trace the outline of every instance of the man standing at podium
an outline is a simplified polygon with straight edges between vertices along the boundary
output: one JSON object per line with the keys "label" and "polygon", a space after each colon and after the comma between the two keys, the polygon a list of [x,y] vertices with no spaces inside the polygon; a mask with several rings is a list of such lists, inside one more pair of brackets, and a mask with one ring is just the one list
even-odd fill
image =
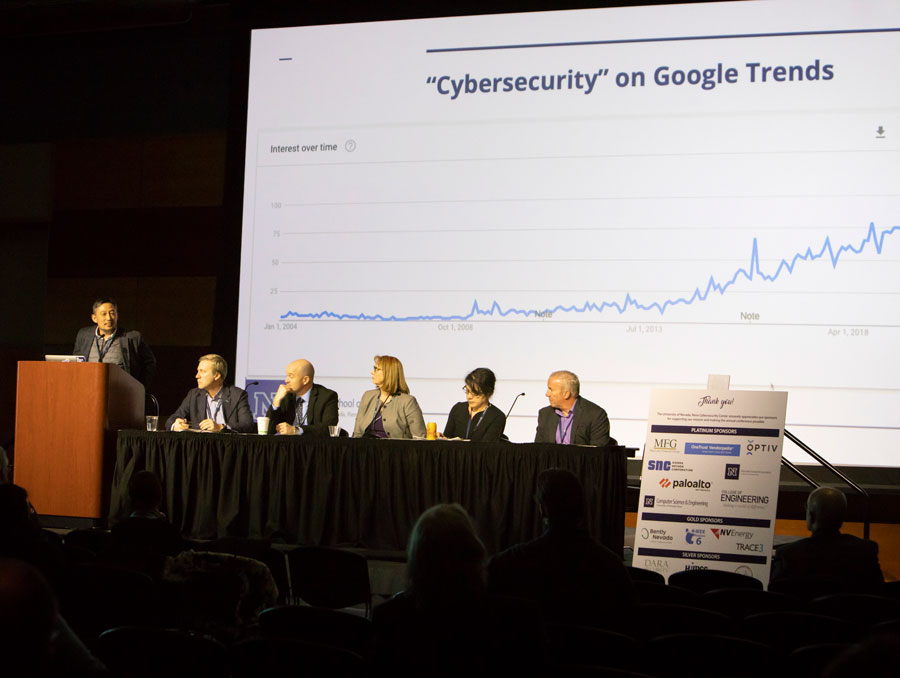
{"label": "man standing at podium", "polygon": [[197,388],[191,389],[175,413],[167,420],[166,428],[175,431],[181,431],[193,428],[211,432],[234,432],[249,433],[254,431],[255,427],[246,392],[236,386],[224,386],[224,380],[227,375],[227,364],[223,357],[216,354],[203,355],[199,360],[196,374]]}
{"label": "man standing at podium", "polygon": [[308,434],[328,436],[328,426],[335,426],[339,423],[338,402],[337,392],[314,383],[314,367],[308,360],[298,359],[287,365],[285,382],[279,386],[266,416],[269,417],[269,433],[276,433],[284,435]]}
{"label": "man standing at podium", "polygon": [[116,301],[111,298],[99,298],[93,302],[91,319],[95,325],[82,328],[78,331],[73,350],[73,355],[81,355],[89,362],[99,362],[116,364],[144,385],[146,391],[150,392],[150,387],[156,372],[156,360],[151,350],[138,331],[118,328],[118,313]]}

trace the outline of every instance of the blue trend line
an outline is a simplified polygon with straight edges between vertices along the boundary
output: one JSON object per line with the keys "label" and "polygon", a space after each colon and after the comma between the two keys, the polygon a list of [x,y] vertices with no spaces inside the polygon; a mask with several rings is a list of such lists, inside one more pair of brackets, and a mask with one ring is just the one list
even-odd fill
{"label": "blue trend line", "polygon": [[587,301],[581,306],[574,305],[568,306],[559,305],[543,311],[512,308],[504,309],[494,300],[489,308],[483,309],[475,299],[470,310],[467,314],[445,315],[387,316],[380,314],[369,315],[364,313],[352,314],[324,311],[312,313],[300,313],[289,311],[279,317],[283,320],[290,319],[312,319],[355,320],[395,322],[432,321],[464,321],[479,317],[536,316],[540,314],[602,312],[608,309],[614,309],[623,315],[629,308],[646,311],[657,310],[662,316],[669,307],[704,301],[715,291],[722,295],[741,278],[751,281],[757,277],[768,282],[774,282],[785,270],[790,275],[799,261],[813,261],[828,257],[834,269],[845,252],[860,254],[868,243],[873,243],[877,254],[881,254],[885,238],[900,230],[899,224],[878,233],[873,222],[858,247],[846,243],[835,249],[827,235],[820,250],[815,254],[810,246],[806,251],[795,254],[790,260],[782,259],[773,273],[767,275],[760,267],[760,258],[757,238],[754,238],[748,268],[739,268],[725,283],[720,283],[711,275],[703,291],[698,286],[690,296],[643,304],[627,293],[623,302],[603,301],[599,303]]}

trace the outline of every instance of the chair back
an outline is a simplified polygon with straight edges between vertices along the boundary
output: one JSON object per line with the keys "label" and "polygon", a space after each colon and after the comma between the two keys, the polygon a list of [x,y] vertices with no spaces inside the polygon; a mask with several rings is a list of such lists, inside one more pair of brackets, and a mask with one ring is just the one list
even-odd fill
{"label": "chair back", "polygon": [[116,675],[131,678],[155,678],[159,676],[206,678],[216,678],[229,675],[229,658],[225,647],[214,639],[179,630],[128,626],[112,628],[100,634],[97,642],[96,653],[110,671]]}
{"label": "chair back", "polygon": [[735,588],[763,589],[763,585],[761,581],[753,577],[723,570],[708,569],[704,570],[687,570],[674,573],[669,576],[668,583],[692,590],[699,594],[716,589]]}
{"label": "chair back", "polygon": [[366,617],[369,617],[371,606],[371,591],[367,560],[359,554],[335,548],[312,546],[303,546],[288,552],[287,559],[293,594],[309,605],[334,609],[345,608],[361,604],[365,606]]}
{"label": "chair back", "polygon": [[372,631],[372,622],[365,618],[339,611],[329,609],[304,606],[280,606],[265,610],[259,614],[260,629],[264,637],[308,642],[342,648],[356,653],[362,656],[368,656],[371,649]]}

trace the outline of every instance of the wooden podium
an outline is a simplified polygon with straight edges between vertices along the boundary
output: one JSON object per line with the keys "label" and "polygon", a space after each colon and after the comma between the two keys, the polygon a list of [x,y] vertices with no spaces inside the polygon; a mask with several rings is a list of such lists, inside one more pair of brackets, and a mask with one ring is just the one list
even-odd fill
{"label": "wooden podium", "polygon": [[101,363],[76,363],[19,361],[18,368],[15,435],[14,482],[26,489],[37,512],[42,515],[97,519],[106,516],[115,454],[115,433],[119,428],[144,428],[144,386],[118,366]]}

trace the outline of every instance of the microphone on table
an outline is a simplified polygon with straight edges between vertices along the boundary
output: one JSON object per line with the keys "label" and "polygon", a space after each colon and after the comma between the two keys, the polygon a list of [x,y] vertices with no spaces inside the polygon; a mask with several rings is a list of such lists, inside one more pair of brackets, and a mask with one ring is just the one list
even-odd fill
{"label": "microphone on table", "polygon": [[259,385],[260,382],[258,381],[251,381],[253,382],[248,382],[244,385],[247,386],[252,386]]}
{"label": "microphone on table", "polygon": [[507,420],[509,418],[510,414],[519,398],[526,395],[524,391],[516,396],[506,416]]}

